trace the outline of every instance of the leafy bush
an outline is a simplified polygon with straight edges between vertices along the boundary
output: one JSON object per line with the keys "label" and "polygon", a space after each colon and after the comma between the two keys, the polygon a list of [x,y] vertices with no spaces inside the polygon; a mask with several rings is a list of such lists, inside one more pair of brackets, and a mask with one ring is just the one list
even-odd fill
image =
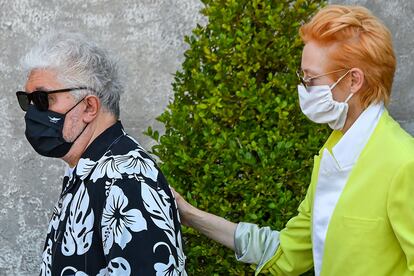
{"label": "leafy bush", "polygon": [[[306,192],[313,163],[313,156],[327,137],[327,128],[310,123],[302,114],[298,105],[297,88],[298,81],[295,72],[300,64],[302,44],[298,36],[298,28],[305,21],[323,4],[323,0],[280,0],[276,1],[242,0],[210,1],[204,0],[205,8],[201,11],[208,19],[207,26],[197,26],[190,37],[185,37],[190,49],[185,54],[185,60],[180,71],[176,73],[173,85],[174,99],[158,120],[165,125],[165,134],[160,137],[158,132],[148,128],[146,133],[159,143],[152,149],[162,162],[161,167],[170,184],[192,204],[202,209],[236,222],[245,221],[270,226],[274,229],[282,229],[289,218],[296,214],[296,209]],[[190,229],[184,227],[183,232],[188,263],[187,268],[189,275],[251,275],[253,271],[249,265],[237,263],[231,251]]]}

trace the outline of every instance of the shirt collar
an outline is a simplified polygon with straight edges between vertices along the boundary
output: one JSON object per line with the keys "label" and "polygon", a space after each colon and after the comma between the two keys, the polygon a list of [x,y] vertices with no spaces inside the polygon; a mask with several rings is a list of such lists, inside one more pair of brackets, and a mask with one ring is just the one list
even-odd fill
{"label": "shirt collar", "polygon": [[332,153],[338,164],[341,168],[345,168],[354,164],[355,164],[359,156],[369,139],[372,133],[376,127],[381,116],[384,111],[384,106],[382,102],[378,104],[372,104],[365,110],[361,114],[351,127],[343,136],[338,142],[332,149]]}
{"label": "shirt collar", "polygon": [[83,159],[87,158],[96,161],[102,157],[117,140],[119,138],[125,134],[123,127],[120,121],[118,121],[104,131],[97,137],[95,139],[87,148],[81,157]]}

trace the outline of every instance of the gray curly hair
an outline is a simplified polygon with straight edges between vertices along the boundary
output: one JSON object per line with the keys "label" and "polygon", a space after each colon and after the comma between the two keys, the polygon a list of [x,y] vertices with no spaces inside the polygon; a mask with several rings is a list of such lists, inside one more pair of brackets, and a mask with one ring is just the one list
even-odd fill
{"label": "gray curly hair", "polygon": [[39,69],[46,69],[55,71],[59,82],[70,87],[86,86],[92,89],[90,90],[73,91],[73,95],[78,99],[91,94],[95,95],[100,99],[103,109],[112,113],[117,119],[119,116],[119,107],[120,97],[124,90],[124,86],[120,79],[117,61],[112,57],[108,53],[82,34],[69,32],[53,32],[41,38],[39,42],[25,56],[22,61],[23,68],[29,74],[32,70]]}

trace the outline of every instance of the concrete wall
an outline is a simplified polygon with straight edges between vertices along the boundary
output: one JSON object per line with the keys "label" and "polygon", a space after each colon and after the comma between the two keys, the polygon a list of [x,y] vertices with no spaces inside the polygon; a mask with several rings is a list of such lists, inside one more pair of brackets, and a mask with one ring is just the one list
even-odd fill
{"label": "concrete wall", "polygon": [[[171,94],[172,75],[180,66],[185,48],[183,41],[184,35],[189,34],[197,22],[204,22],[198,12],[202,4],[197,0],[124,0],[120,1],[98,0],[0,0],[0,166],[0,275],[37,275],[48,220],[58,195],[64,166],[61,161],[43,158],[35,154],[24,138],[24,114],[19,108],[13,92],[22,88],[25,78],[18,67],[19,59],[38,37],[52,28],[76,30],[89,34],[121,57],[128,68],[127,83],[127,91],[121,103],[121,116],[126,129],[149,149],[150,140],[141,133],[149,126],[161,127],[155,122],[155,117],[163,111]],[[391,107],[391,112],[410,131],[414,134],[414,102],[413,89],[410,85],[414,77],[412,52],[414,39],[409,26],[414,24],[414,0],[366,0],[364,1],[335,1],[366,5],[385,21],[394,34],[399,64]]]}
{"label": "concrete wall", "polygon": [[144,146],[149,147],[150,139],[141,133],[150,125],[160,127],[155,122],[155,117],[165,109],[171,94],[171,83],[175,72],[182,62],[185,46],[183,39],[203,18],[198,12],[202,6],[199,0],[125,0],[119,1],[99,0],[0,0],[0,200],[0,275],[38,275],[40,257],[51,211],[58,197],[64,166],[62,161],[38,157],[24,138],[24,114],[18,106],[14,91],[23,89],[25,78],[19,68],[19,59],[40,35],[51,29],[66,29],[84,32],[119,56],[129,72],[127,76],[127,90],[121,102],[121,118],[125,127],[130,133],[141,141]]}

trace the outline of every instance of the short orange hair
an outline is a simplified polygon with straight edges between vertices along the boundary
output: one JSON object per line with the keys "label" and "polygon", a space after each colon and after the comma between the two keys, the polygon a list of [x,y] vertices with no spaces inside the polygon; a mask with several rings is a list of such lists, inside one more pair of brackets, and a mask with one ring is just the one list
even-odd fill
{"label": "short orange hair", "polygon": [[[360,95],[361,103],[364,108],[375,102],[384,101],[387,105],[390,98],[392,86],[396,65],[396,60],[392,44],[392,37],[390,32],[386,26],[366,8],[359,6],[329,5],[322,9],[307,23],[300,28],[300,35],[304,43],[312,41],[330,48],[328,55],[332,62],[328,70],[359,68],[364,72],[365,78],[365,82]],[[340,72],[336,77],[344,73]]]}

